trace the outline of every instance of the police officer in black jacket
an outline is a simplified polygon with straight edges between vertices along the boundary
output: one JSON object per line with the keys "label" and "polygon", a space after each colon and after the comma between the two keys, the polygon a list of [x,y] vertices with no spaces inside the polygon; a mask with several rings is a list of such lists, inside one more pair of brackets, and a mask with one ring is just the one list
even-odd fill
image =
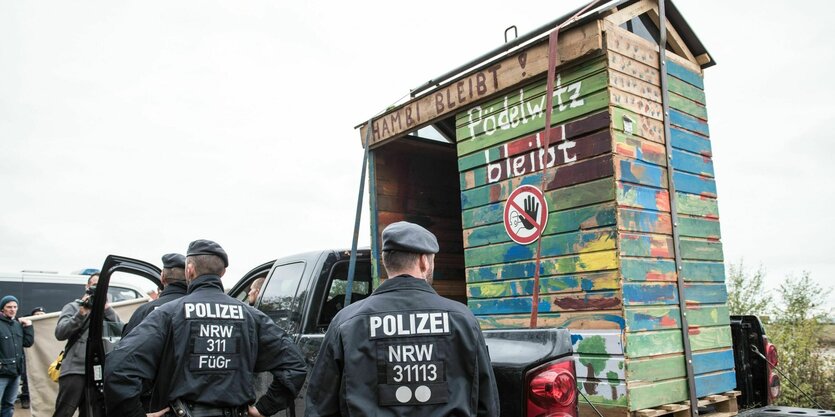
{"label": "police officer in black jacket", "polygon": [[187,285],[185,277],[185,258],[182,254],[174,253],[170,253],[162,256],[163,268],[160,278],[164,288],[162,292],[158,298],[137,308],[132,315],[128,323],[123,327],[122,334],[123,338],[141,322],[148,315],[158,307],[164,304],[182,297],[186,295],[187,291]]}
{"label": "police officer in black jacket", "polygon": [[484,340],[475,317],[466,306],[439,296],[431,286],[435,252],[440,251],[436,237],[423,227],[407,222],[398,222],[388,226],[382,233],[383,262],[389,277],[366,299],[349,306],[339,312],[330,324],[311,375],[306,400],[306,416],[498,416],[500,405],[495,379]]}
{"label": "police officer in black jacket", "polygon": [[[171,407],[170,413],[179,417],[246,416],[260,416],[271,415],[290,405],[304,382],[306,367],[303,357],[291,338],[261,312],[225,294],[220,279],[228,265],[227,254],[216,242],[198,239],[188,246],[185,274],[190,287],[186,296],[157,308],[119,343],[115,350],[108,355],[105,370],[105,396],[108,416],[145,416],[138,398],[143,381],[154,380],[155,390],[168,394],[164,401],[151,404],[159,411],[148,415],[162,416],[166,401]],[[273,381],[266,394],[256,401],[253,385],[255,372],[270,371],[273,375]]]}

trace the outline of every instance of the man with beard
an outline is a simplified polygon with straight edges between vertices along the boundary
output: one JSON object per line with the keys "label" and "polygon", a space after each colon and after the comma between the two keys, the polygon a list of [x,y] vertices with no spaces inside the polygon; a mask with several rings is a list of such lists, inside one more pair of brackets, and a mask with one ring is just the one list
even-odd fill
{"label": "man with beard", "polygon": [[306,413],[307,417],[364,415],[387,416],[448,416],[452,415],[483,416],[497,416],[500,408],[495,380],[485,342],[475,317],[465,305],[439,296],[431,286],[435,254],[440,251],[436,237],[423,227],[407,222],[397,222],[386,227],[382,234],[382,261],[389,277],[366,299],[347,306],[339,312],[330,324],[311,375],[306,398]]}

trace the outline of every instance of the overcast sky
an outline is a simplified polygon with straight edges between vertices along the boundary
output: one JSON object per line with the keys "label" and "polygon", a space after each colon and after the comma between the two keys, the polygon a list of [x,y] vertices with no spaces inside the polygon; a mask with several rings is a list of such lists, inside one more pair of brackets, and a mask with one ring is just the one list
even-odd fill
{"label": "overcast sky", "polygon": [[[106,254],[115,253],[159,263],[162,252],[184,252],[189,241],[202,237],[219,241],[230,255],[229,281],[265,261],[300,251],[350,246],[362,154],[355,126],[406,94],[408,90],[503,43],[503,29],[515,24],[523,34],[581,5],[581,1],[380,2],[182,1],[1,1],[0,15],[0,271],[32,269],[68,272],[86,267],[100,267]],[[719,197],[722,237],[726,260],[765,266],[772,287],[785,275],[808,270],[817,281],[832,287],[835,275],[832,239],[835,220],[835,163],[830,153],[835,119],[832,42],[835,28],[830,22],[835,4],[828,2],[787,2],[682,0],[675,2],[719,65],[706,70],[705,83]],[[369,243],[366,211],[360,244]]]}

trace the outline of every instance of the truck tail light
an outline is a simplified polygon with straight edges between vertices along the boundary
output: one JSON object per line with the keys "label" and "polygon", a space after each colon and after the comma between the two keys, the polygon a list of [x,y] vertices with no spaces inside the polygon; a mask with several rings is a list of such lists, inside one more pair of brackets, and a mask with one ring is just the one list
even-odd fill
{"label": "truck tail light", "polygon": [[775,368],[778,364],[779,359],[776,346],[774,345],[764,336],[765,354],[768,364],[767,382],[768,386],[768,399],[769,404],[773,404],[779,396],[781,392],[780,378],[776,373]]}
{"label": "truck tail light", "polygon": [[557,363],[553,362],[543,365],[528,372],[526,376],[527,386],[527,417],[577,417],[578,413],[577,406],[577,391],[574,361],[569,359]]}

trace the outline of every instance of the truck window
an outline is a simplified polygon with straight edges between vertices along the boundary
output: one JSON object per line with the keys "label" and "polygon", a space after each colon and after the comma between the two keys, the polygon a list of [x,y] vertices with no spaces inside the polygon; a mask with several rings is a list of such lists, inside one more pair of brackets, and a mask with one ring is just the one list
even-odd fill
{"label": "truck window", "polygon": [[109,286],[108,289],[108,294],[110,298],[110,302],[113,302],[136,299],[144,296],[132,289],[122,287],[114,286]]}
{"label": "truck window", "polygon": [[[320,328],[324,329],[329,325],[336,313],[344,307],[347,284],[347,277],[349,262],[345,261],[336,263],[333,267],[330,274],[327,293],[322,306],[317,324]],[[352,291],[352,303],[359,301],[370,295],[372,290],[371,283],[370,264],[367,262],[359,262],[356,267],[356,271]]]}
{"label": "truck window", "polygon": [[277,325],[290,334],[297,332],[301,314],[301,306],[296,295],[305,267],[305,262],[298,262],[274,267],[271,275],[262,289],[263,294],[258,308],[273,320]]}

